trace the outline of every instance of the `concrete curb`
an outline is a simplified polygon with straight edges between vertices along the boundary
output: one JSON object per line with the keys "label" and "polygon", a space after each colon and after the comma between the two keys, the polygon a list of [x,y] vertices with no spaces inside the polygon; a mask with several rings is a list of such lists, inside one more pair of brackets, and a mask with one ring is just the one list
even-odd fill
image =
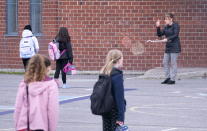
{"label": "concrete curb", "polygon": [[[207,77],[207,68],[180,68],[179,70],[178,68],[177,79],[191,78],[200,77]],[[138,78],[143,79],[162,79],[166,78],[164,76],[163,68],[159,67],[157,68],[151,69],[145,72],[143,76],[139,76]]]}
{"label": "concrete curb", "polygon": [[[129,75],[138,75],[138,77],[136,78],[143,79],[162,79],[166,78],[164,76],[163,68],[162,67],[158,67],[158,68],[151,69],[145,72],[143,71],[124,71],[124,74]],[[198,77],[202,77],[207,78],[207,68],[179,68],[178,70],[177,79],[193,78]],[[24,69],[0,69],[0,72],[4,73],[13,74],[20,74],[24,72]],[[77,71],[77,75],[95,75],[99,74],[99,71]],[[51,74],[55,74],[53,73],[56,71],[52,70]]]}
{"label": "concrete curb", "polygon": [[[24,69],[0,69],[0,72],[5,73],[9,73],[7,74],[11,73],[9,74],[15,73],[13,74],[18,73],[24,73]],[[77,71],[77,75],[95,75],[99,74],[99,71]],[[124,71],[124,74],[131,75],[144,75],[144,71]],[[55,72],[55,70],[53,70],[52,69],[51,74],[54,74]]]}

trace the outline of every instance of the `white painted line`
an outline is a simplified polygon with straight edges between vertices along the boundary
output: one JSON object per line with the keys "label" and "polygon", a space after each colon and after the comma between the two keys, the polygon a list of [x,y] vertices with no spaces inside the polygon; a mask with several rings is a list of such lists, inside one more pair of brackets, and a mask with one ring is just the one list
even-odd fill
{"label": "white painted line", "polygon": [[63,98],[60,100],[59,101],[59,102],[62,101],[70,100],[78,98],[87,97],[85,96],[90,96],[92,94],[86,94],[88,95],[77,96],[73,97],[75,96],[71,97],[66,98],[68,97]]}
{"label": "white painted line", "polygon": [[[76,99],[77,98],[81,98],[86,96],[90,96],[92,94],[85,94],[87,95],[75,96],[59,96],[59,102],[69,100]],[[13,106],[0,106],[0,110],[13,110],[16,108]],[[0,129],[0,131],[1,131],[1,130]]]}
{"label": "white painted line", "polygon": [[0,110],[13,110],[15,108],[12,106],[0,106]]}
{"label": "white painted line", "polygon": [[206,111],[207,111],[207,109],[205,107],[196,109],[190,108],[184,108],[180,107],[182,108],[170,107],[133,107],[129,109],[132,110],[130,111],[136,112],[136,110],[141,109],[162,109],[167,110],[165,109],[170,110],[198,110],[201,111],[199,110]]}
{"label": "white painted line", "polygon": [[0,129],[0,131],[15,131],[15,129],[13,128],[10,128],[6,129]]}
{"label": "white painted line", "polygon": [[173,91],[175,92],[171,92],[169,93],[179,94],[182,92],[180,91]]}
{"label": "white painted line", "polygon": [[88,88],[90,89],[84,89],[88,91],[94,90],[92,89]]}
{"label": "white painted line", "polygon": [[167,110],[165,109],[170,110],[198,110],[198,111],[202,110],[206,111],[207,110],[206,108],[202,108],[201,110],[201,108],[197,109],[190,108],[186,108],[180,107],[182,108],[176,107],[169,107],[171,104],[171,106],[173,105],[177,105],[175,106],[186,104],[184,103],[171,103],[169,104],[155,104],[149,105],[137,106],[133,106],[129,108],[130,111],[143,114],[154,116],[170,117],[174,117],[178,118],[176,117],[185,118],[189,118],[189,116],[179,115],[178,117],[176,114],[172,115],[173,114],[168,114],[160,112],[160,113],[148,111],[145,109],[159,109],[164,110],[162,109]]}
{"label": "white painted line", "polygon": [[126,78],[127,80],[131,79],[135,79],[139,77],[138,76],[136,77],[132,77]]}
{"label": "white painted line", "polygon": [[131,107],[130,110],[134,112],[137,112],[137,109],[140,107],[133,106],[135,107]]}
{"label": "white painted line", "polygon": [[78,98],[79,98],[87,96],[90,96],[92,94],[89,94],[85,95],[73,97],[67,100]]}
{"label": "white painted line", "polygon": [[[135,106],[130,107],[129,110],[133,111],[134,112],[138,112],[140,108],[141,109],[160,109],[175,110],[193,110],[206,111],[207,109],[204,105],[204,107],[196,108],[186,108],[181,105],[185,104],[187,103],[172,103],[170,104],[150,104],[152,105],[148,104],[150,105]],[[180,107],[175,107],[178,106]]]}
{"label": "white painted line", "polygon": [[177,130],[179,128],[169,128],[171,129],[166,129],[160,131],[168,131]]}
{"label": "white painted line", "polygon": [[170,103],[168,104],[154,104],[144,105],[141,107],[148,107],[161,106],[174,105],[182,105],[187,103]]}
{"label": "white painted line", "polygon": [[207,96],[207,93],[198,93],[198,95],[203,96]]}
{"label": "white painted line", "polygon": [[187,98],[199,99],[203,99],[203,97],[199,97],[187,96],[183,96]]}
{"label": "white painted line", "polygon": [[[130,111],[143,114],[154,116],[158,116],[167,117],[178,117],[174,115],[165,114],[159,113],[154,113],[138,110],[141,108],[134,106],[136,107],[132,107],[128,110],[132,110]],[[178,116],[182,118],[188,118],[185,116]]]}
{"label": "white painted line", "polygon": [[67,81],[72,82],[94,82],[98,80],[96,79],[70,79]]}
{"label": "white painted line", "polygon": [[[68,81],[73,82],[91,82],[92,81],[93,82],[98,80],[96,79],[68,79]],[[134,77],[130,77],[124,79],[130,80],[128,79],[135,79],[140,77],[138,76]]]}

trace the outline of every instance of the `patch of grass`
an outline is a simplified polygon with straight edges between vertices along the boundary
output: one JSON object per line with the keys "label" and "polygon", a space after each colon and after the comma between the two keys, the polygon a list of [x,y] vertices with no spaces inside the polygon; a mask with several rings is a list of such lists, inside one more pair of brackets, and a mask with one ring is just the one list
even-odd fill
{"label": "patch of grass", "polygon": [[23,75],[25,73],[23,72],[6,72],[0,71],[0,74],[10,74],[19,75]]}

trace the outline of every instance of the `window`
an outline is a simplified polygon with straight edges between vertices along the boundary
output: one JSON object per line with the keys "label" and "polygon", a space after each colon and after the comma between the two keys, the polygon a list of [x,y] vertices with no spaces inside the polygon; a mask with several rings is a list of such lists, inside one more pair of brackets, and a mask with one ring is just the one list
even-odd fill
{"label": "window", "polygon": [[36,35],[41,33],[41,24],[42,26],[41,19],[42,21],[41,12],[42,4],[42,0],[30,0],[30,21],[32,28],[33,33],[36,34]]}
{"label": "window", "polygon": [[17,21],[18,15],[17,16],[18,6],[17,8],[18,3],[17,5],[18,1],[16,0],[7,0],[7,26],[6,31],[8,35],[17,35]]}

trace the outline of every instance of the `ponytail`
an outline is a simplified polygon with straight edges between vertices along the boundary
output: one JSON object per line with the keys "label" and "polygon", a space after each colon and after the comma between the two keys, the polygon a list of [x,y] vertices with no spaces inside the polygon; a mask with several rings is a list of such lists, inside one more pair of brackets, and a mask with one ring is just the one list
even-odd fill
{"label": "ponytail", "polygon": [[119,60],[120,59],[124,56],[123,55],[121,51],[116,49],[112,50],[110,50],[107,55],[106,59],[106,63],[105,64],[102,68],[100,72],[100,74],[110,75],[112,70],[114,66]]}
{"label": "ponytail", "polygon": [[110,63],[106,63],[102,68],[100,72],[101,74],[110,75],[111,72],[113,67],[113,60],[112,60],[110,61],[108,62]]}

